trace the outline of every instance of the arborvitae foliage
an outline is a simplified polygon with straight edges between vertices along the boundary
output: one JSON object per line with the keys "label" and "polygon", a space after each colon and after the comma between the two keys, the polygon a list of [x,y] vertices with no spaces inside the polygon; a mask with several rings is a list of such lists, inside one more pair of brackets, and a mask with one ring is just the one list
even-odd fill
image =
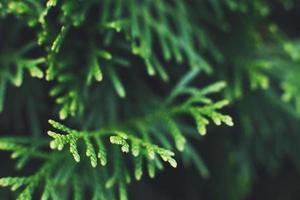
{"label": "arborvitae foliage", "polygon": [[[0,151],[10,152],[17,171],[6,170],[1,172],[0,187],[11,187],[13,194],[0,193],[0,197],[22,200],[41,199],[94,199],[129,199],[128,185],[135,179],[140,181],[146,175],[152,178],[163,168],[192,165],[196,168],[199,181],[205,178],[212,179],[209,199],[244,199],[252,188],[258,165],[275,174],[286,160],[299,170],[300,114],[300,44],[296,37],[299,32],[285,27],[281,19],[298,9],[297,1],[231,0],[190,0],[91,0],[87,1],[73,0],[0,0],[0,131],[6,133],[0,137]],[[232,128],[221,127],[216,130],[225,139],[217,144],[206,138],[210,133],[215,135],[216,126],[222,125],[233,126]],[[209,147],[200,152],[198,148],[200,142],[203,146],[220,145],[213,148],[225,150],[218,155]],[[220,164],[207,166],[199,153],[208,155],[207,162]],[[0,161],[2,166],[6,166],[7,158],[3,157]]]}

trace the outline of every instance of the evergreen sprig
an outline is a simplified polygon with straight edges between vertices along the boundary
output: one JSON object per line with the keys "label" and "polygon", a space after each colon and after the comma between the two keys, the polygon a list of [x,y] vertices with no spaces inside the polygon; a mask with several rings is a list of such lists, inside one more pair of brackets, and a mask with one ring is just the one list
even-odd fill
{"label": "evergreen sprig", "polygon": [[[20,138],[16,136],[0,139],[0,151],[10,152],[18,170],[26,170],[25,165],[36,166],[32,176],[0,177],[0,186],[18,191],[18,200],[29,200],[38,195],[42,200],[55,199],[86,199],[85,192],[92,193],[92,199],[112,199],[128,200],[127,187],[133,177],[140,181],[146,170],[151,179],[164,167],[162,160],[175,168],[182,159],[185,164],[192,163],[203,177],[208,177],[211,173],[189,138],[204,139],[209,130],[208,126],[211,122],[218,126],[222,124],[233,126],[231,115],[223,114],[222,109],[232,102],[237,116],[235,132],[240,133],[237,137],[226,137],[220,145],[227,145],[223,158],[218,160],[222,163],[222,174],[230,175],[234,195],[219,191],[215,194],[225,194],[220,198],[237,199],[247,193],[256,161],[275,170],[284,156],[299,164],[298,154],[298,121],[300,114],[300,91],[299,76],[300,46],[298,40],[289,38],[271,16],[276,7],[286,10],[293,8],[294,1],[231,0],[197,1],[172,0],[168,1],[138,0],[69,1],[65,0],[1,0],[0,5],[0,114],[5,115],[3,124],[12,124],[17,131],[33,131],[34,137]],[[47,120],[53,129],[48,131],[51,149],[60,151],[50,151],[47,147],[49,139],[41,136],[44,117],[66,121]],[[26,100],[17,95],[12,94],[10,85],[16,86],[15,91],[21,91]],[[45,90],[55,102],[55,106],[42,94]],[[37,112],[40,104],[50,107],[41,113]],[[286,126],[291,127],[291,133],[286,138]],[[205,84],[212,80],[225,80],[209,84]],[[201,71],[203,79],[197,79]],[[41,79],[34,83],[32,78]],[[178,80],[174,88],[169,88]],[[26,124],[23,128],[17,124]],[[196,128],[192,127],[191,118]]]}
{"label": "evergreen sprig", "polygon": [[[94,139],[96,144],[100,145],[98,156],[102,154],[100,150],[105,148],[99,139],[109,135],[111,143],[120,145],[123,152],[129,152],[130,146],[128,140],[132,143],[132,154],[137,157],[141,148],[146,149],[149,157],[154,160],[155,154],[156,153],[161,156],[164,161],[168,161],[174,168],[176,164],[172,157],[174,153],[170,152],[148,142],[149,136],[144,134],[149,134],[149,127],[153,126],[153,123],[163,122],[166,126],[165,128],[170,132],[174,140],[176,148],[180,151],[184,150],[186,140],[179,128],[173,120],[174,116],[182,114],[187,114],[192,116],[195,120],[200,134],[205,135],[206,131],[206,127],[209,122],[207,118],[212,119],[216,125],[220,125],[222,122],[230,126],[234,125],[230,116],[221,114],[218,110],[222,108],[229,103],[225,100],[213,103],[212,100],[206,97],[208,94],[220,91],[225,85],[222,81],[202,89],[190,88],[192,90],[186,90],[183,88],[177,92],[177,94],[173,98],[183,95],[182,91],[186,92],[190,95],[185,102],[181,105],[168,108],[163,108],[153,113],[149,113],[145,116],[139,119],[135,119],[129,120],[122,125],[113,126],[94,131],[78,131],[67,127],[53,120],[49,120],[49,122],[53,127],[64,134],[48,131],[48,135],[52,137],[53,139],[49,146],[53,149],[63,150],[64,145],[69,144],[70,146],[70,151],[77,162],[79,162],[80,158],[76,144],[78,140],[82,139],[86,146],[86,155],[90,157],[92,166],[96,167],[97,163],[96,154],[90,139]],[[132,133],[140,131],[144,138],[144,140],[139,138]],[[106,157],[104,162],[100,156],[101,163],[106,163]],[[199,104],[208,104],[200,107]],[[133,129],[131,134],[129,131]]]}

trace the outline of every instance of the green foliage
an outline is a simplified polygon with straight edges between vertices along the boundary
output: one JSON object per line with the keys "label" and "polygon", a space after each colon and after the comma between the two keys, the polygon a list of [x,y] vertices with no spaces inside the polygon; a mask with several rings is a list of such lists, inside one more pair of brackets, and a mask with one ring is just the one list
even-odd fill
{"label": "green foliage", "polygon": [[[48,135],[53,139],[50,143],[50,148],[62,151],[65,146],[69,145],[69,151],[77,163],[82,160],[81,152],[83,149],[92,167],[96,167],[100,163],[104,168],[111,164],[114,168],[112,177],[108,178],[105,183],[101,182],[97,184],[107,188],[118,187],[120,199],[127,199],[127,193],[125,188],[125,184],[130,182],[130,168],[126,169],[126,173],[123,175],[120,169],[127,165],[120,159],[119,151],[110,144],[119,145],[122,152],[127,153],[131,152],[134,165],[134,176],[137,180],[141,179],[143,172],[143,162],[147,166],[149,176],[154,178],[156,169],[162,169],[162,165],[160,159],[168,163],[173,167],[177,167],[177,161],[174,159],[175,153],[166,147],[160,147],[151,141],[155,139],[164,144],[162,141],[167,139],[162,136],[157,139],[153,138],[153,132],[160,131],[167,132],[174,141],[174,147],[179,151],[184,151],[186,143],[186,136],[181,132],[179,123],[175,122],[175,118],[182,115],[191,116],[195,120],[199,130],[199,133],[203,135],[206,131],[206,127],[210,118],[217,126],[223,122],[228,125],[233,126],[231,118],[229,116],[221,114],[218,110],[228,104],[226,100],[214,102],[207,96],[213,93],[219,92],[225,86],[224,82],[215,83],[201,89],[189,87],[188,84],[199,71],[193,71],[188,73],[173,91],[167,100],[164,106],[159,109],[148,113],[144,116],[139,118],[130,119],[120,124],[113,124],[94,131],[78,131],[53,120],[49,120],[49,123],[56,131],[48,131]],[[50,184],[57,181],[49,178],[52,171],[46,172],[41,167],[42,172],[27,178],[30,183],[32,178],[37,181],[28,185],[24,182],[25,191],[20,193],[20,198],[24,198],[31,199],[31,195],[41,179],[45,179],[45,190],[42,197],[46,199],[52,195],[54,199],[59,194],[52,194],[55,189]],[[23,147],[5,140],[2,141],[1,150],[6,150],[13,151],[13,157],[24,156],[30,158],[34,156],[49,159],[46,153],[39,153],[34,149],[29,150]],[[85,186],[78,186],[77,181],[74,179],[74,198],[80,199],[80,191],[77,189]],[[190,158],[195,161],[196,165],[203,170],[203,165],[193,153]],[[185,97],[179,106],[175,104],[177,98]],[[114,157],[108,157],[108,150],[114,152]],[[202,175],[206,176],[207,172],[203,172]],[[4,187],[9,184],[3,183]],[[55,153],[53,158],[57,159]],[[112,164],[107,162],[113,160]],[[52,163],[52,161],[48,161],[45,163]],[[8,179],[4,178],[4,182]],[[200,123],[205,120],[205,123]],[[12,181],[11,185],[15,184]],[[33,152],[31,156],[30,152]]]}
{"label": "green foliage", "polygon": [[[104,168],[108,164],[106,160],[112,160],[117,158],[107,158],[107,149],[113,148],[107,143],[107,139],[112,144],[120,146],[123,153],[131,153],[133,157],[132,160],[135,166],[134,173],[134,177],[139,181],[143,173],[143,162],[148,166],[148,172],[150,177],[154,177],[156,168],[162,169],[160,158],[164,161],[169,163],[172,167],[176,167],[177,163],[174,158],[174,152],[165,148],[152,143],[151,139],[153,133],[162,129],[169,132],[174,141],[174,145],[178,151],[183,151],[186,143],[186,136],[183,135],[177,124],[173,119],[175,116],[185,114],[192,116],[201,127],[200,131],[206,131],[206,125],[209,123],[207,118],[212,119],[217,126],[223,122],[228,125],[233,126],[231,118],[216,111],[229,103],[226,101],[221,101],[214,103],[207,96],[208,94],[218,92],[224,87],[224,82],[218,82],[202,89],[192,88],[191,92],[186,92],[186,86],[182,85],[181,89],[172,93],[172,98],[188,95],[185,101],[180,105],[172,105],[172,103],[167,103],[165,108],[149,113],[140,118],[134,119],[130,119],[122,124],[116,124],[93,131],[78,131],[67,127],[53,120],[48,121],[56,131],[48,131],[48,135],[53,138],[50,144],[51,149],[63,150],[64,146],[69,145],[69,150],[76,162],[80,162],[81,158],[78,150],[81,143],[84,147],[86,156],[90,159],[90,163],[92,167],[96,167],[99,161]],[[129,175],[120,175],[120,165],[124,169],[125,163],[120,164],[121,160],[116,160],[113,164],[115,169],[111,178],[107,180],[105,187],[110,188],[119,182],[119,189],[120,199],[127,199],[126,195],[124,181],[128,182]],[[200,168],[200,173],[206,176],[208,172],[204,168],[202,161],[193,152],[186,154],[194,160],[198,168]],[[205,124],[201,124],[201,120],[206,120]],[[188,73],[187,77],[191,76]],[[142,138],[138,137],[140,134]],[[194,70],[192,73],[195,74]]]}
{"label": "green foliage", "polygon": [[3,108],[5,91],[8,83],[10,83],[19,88],[22,84],[25,69],[33,77],[39,78],[39,79],[43,78],[44,74],[40,66],[45,63],[45,59],[43,57],[37,58],[27,58],[26,55],[33,49],[35,45],[31,42],[18,49],[11,49],[4,52],[6,53],[1,54],[0,59],[0,63],[1,67],[0,72],[0,112]]}
{"label": "green foliage", "polygon": [[[251,189],[254,166],[258,163],[275,171],[286,156],[299,168],[298,149],[298,122],[300,114],[300,90],[299,77],[300,45],[297,38],[291,38],[273,16],[277,9],[284,11],[295,8],[296,1],[228,0],[201,1],[105,0],[101,1],[33,0],[1,0],[0,5],[0,114],[4,116],[0,121],[0,127],[14,127],[6,130],[26,133],[24,137],[13,135],[9,138],[0,137],[0,151],[9,152],[15,161],[16,169],[27,173],[27,167],[34,167],[29,176],[0,177],[0,187],[9,187],[18,194],[17,199],[30,200],[37,196],[43,200],[54,199],[86,199],[85,193],[91,194],[91,199],[128,199],[127,185],[134,179],[140,181],[146,173],[152,178],[165,167],[192,164],[201,176],[222,182],[223,176],[229,176],[232,184],[226,183],[226,192],[212,192],[225,195],[224,199],[243,199]],[[220,134],[225,139],[219,144],[224,150],[218,158],[211,149],[203,160],[197,146],[215,146],[209,139],[215,130],[238,133],[236,137],[232,134]],[[215,179],[214,166],[207,166],[211,159],[218,160],[224,168],[219,170],[222,175]],[[234,126],[232,118],[222,111],[226,106],[238,125],[234,129],[216,128],[221,125]],[[290,129],[289,137],[285,137],[286,123]],[[48,130],[47,119],[51,127],[46,138],[44,133]],[[215,194],[216,199],[223,199]]]}
{"label": "green foliage", "polygon": [[20,138],[20,141],[14,138],[4,138],[0,139],[0,150],[2,151],[6,151],[11,152],[11,158],[17,160],[16,164],[16,168],[19,170],[23,168],[32,158],[45,159],[49,157],[45,152],[40,151],[36,150],[41,146],[45,144],[45,141],[39,140],[32,140],[36,142],[35,143],[34,145],[30,145],[31,141],[25,140]]}
{"label": "green foliage", "polygon": [[[0,185],[3,187],[10,187],[13,192],[21,187],[25,188],[19,193],[17,200],[28,200],[33,198],[33,194],[34,190],[40,183],[40,182],[45,180],[46,179],[46,175],[48,175],[50,170],[51,170],[51,166],[53,163],[49,161],[49,162],[42,167],[37,173],[31,176],[27,177],[12,177],[0,178]],[[50,190],[49,192],[51,186],[47,185],[42,198],[46,198],[47,194],[44,193],[50,193]]]}

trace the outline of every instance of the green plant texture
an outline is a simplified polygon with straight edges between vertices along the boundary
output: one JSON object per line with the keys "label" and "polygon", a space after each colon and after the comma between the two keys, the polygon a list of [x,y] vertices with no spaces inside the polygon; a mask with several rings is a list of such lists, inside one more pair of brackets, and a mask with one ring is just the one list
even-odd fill
{"label": "green plant texture", "polygon": [[[291,0],[147,0],[0,0],[0,170],[0,199],[30,200],[34,199],[51,200],[84,199],[103,200],[149,199],[147,197],[132,195],[138,190],[130,185],[142,184],[175,168],[181,171],[195,171],[193,180],[198,188],[211,188],[205,193],[181,197],[170,196],[170,199],[226,199],[230,200],[265,199],[300,199],[300,194],[291,192],[285,196],[280,193],[262,191],[265,195],[257,195],[253,192],[259,182],[259,169],[263,169],[272,177],[284,170],[283,165],[288,162],[293,168],[295,174],[300,175],[300,125],[300,55],[299,28],[287,23],[289,16],[300,11],[299,2]],[[292,184],[288,184],[284,189],[294,191]]]}

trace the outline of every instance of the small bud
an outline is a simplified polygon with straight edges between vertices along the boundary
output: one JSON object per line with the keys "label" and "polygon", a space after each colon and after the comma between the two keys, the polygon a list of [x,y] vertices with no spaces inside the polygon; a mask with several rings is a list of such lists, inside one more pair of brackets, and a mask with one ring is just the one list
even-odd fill
{"label": "small bud", "polygon": [[174,168],[178,167],[177,166],[177,163],[175,159],[171,158],[169,158],[168,161],[170,165]]}
{"label": "small bud", "polygon": [[57,144],[54,140],[50,142],[50,148],[52,149],[56,149],[57,148]]}

